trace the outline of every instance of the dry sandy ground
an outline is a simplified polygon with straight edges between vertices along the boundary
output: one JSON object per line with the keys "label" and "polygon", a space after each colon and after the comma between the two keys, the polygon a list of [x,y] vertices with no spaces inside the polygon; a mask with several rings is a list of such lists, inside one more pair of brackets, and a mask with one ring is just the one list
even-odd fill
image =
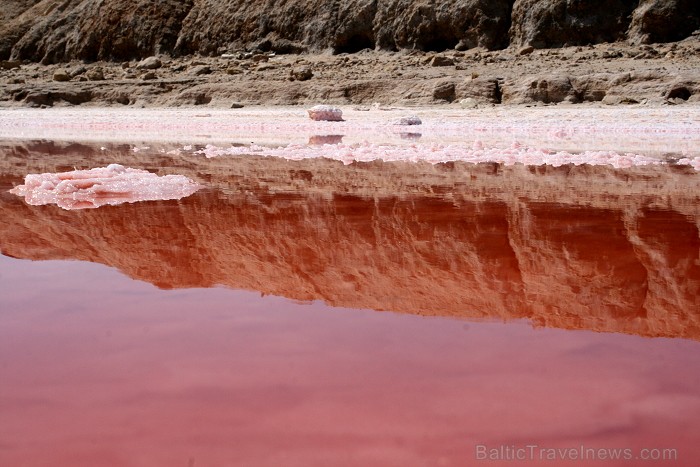
{"label": "dry sandy ground", "polygon": [[465,107],[511,104],[543,105],[556,103],[602,102],[608,104],[683,104],[700,102],[700,35],[674,43],[642,45],[616,43],[554,49],[489,51],[474,49],[464,52],[451,50],[439,53],[418,51],[384,52],[366,50],[355,54],[318,54],[284,55],[241,53],[212,57],[157,58],[145,63],[127,62],[70,63],[46,66],[34,63],[0,63],[0,106],[128,106],[165,107],[188,106],[227,108],[232,106],[332,104],[370,106],[375,102],[384,105],[416,106],[435,105]]}

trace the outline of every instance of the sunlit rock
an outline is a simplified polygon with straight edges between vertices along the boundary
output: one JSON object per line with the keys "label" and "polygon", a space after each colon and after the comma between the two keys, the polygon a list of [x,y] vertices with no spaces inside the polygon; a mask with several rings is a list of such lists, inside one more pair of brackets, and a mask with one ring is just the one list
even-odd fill
{"label": "sunlit rock", "polygon": [[343,121],[342,116],[342,110],[336,107],[325,105],[318,105],[307,110],[309,116],[312,120],[317,121]]}
{"label": "sunlit rock", "polygon": [[409,126],[414,125],[421,125],[422,123],[421,119],[419,117],[415,116],[404,116],[394,121],[394,124],[399,125]]}

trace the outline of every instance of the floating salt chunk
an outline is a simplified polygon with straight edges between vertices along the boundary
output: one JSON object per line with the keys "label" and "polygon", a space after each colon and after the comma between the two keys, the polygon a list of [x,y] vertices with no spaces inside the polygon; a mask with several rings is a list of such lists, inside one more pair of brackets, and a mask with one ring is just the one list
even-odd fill
{"label": "floating salt chunk", "polygon": [[144,201],[179,199],[189,196],[203,187],[183,175],[170,175],[162,176],[139,169],[127,168],[119,164],[111,164],[106,167],[58,173],[28,174],[25,178],[25,183],[10,190],[13,194],[24,197],[26,202],[31,205],[55,204],[64,209],[70,210],[75,209],[95,208],[105,205],[114,205]]}
{"label": "floating salt chunk", "polygon": [[421,119],[419,117],[415,116],[404,116],[394,121],[395,126],[396,125],[403,125],[407,126],[412,125],[421,125],[422,123]]}
{"label": "floating salt chunk", "polygon": [[317,105],[307,110],[308,115],[312,120],[319,121],[343,121],[342,116],[342,110],[336,107],[331,106],[327,105]]}

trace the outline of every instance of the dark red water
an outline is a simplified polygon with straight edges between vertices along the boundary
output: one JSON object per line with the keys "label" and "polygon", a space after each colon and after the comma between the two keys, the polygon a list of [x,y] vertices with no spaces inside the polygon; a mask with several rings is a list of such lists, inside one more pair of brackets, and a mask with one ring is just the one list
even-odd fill
{"label": "dark red water", "polygon": [[35,262],[1,258],[2,312],[0,319],[0,462],[7,466],[286,465],[475,465],[476,444],[557,447],[612,447],[677,449],[680,460],[659,465],[693,465],[699,455],[700,367],[699,343],[691,341],[532,328],[525,323],[482,323],[327,307],[321,303],[303,304],[250,292],[215,289],[159,290],[101,265],[61,261]]}
{"label": "dark red water", "polygon": [[[5,168],[0,202],[0,398],[0,466],[261,466],[696,465],[700,455],[700,346],[698,292],[700,261],[695,194],[696,174],[649,171],[640,173],[598,169],[591,173],[558,171],[500,173],[492,167],[471,168],[452,176],[472,181],[473,191],[449,185],[436,171],[403,167],[402,180],[414,180],[404,194],[368,196],[361,187],[391,182],[390,169],[295,166],[293,174],[273,160],[256,174],[229,167],[208,171],[182,163],[171,168],[210,183],[207,189],[181,201],[141,203],[70,212],[54,206],[30,206],[6,192],[29,167]],[[75,165],[69,157],[48,161],[19,150],[27,165]],[[285,189],[289,180],[310,185]],[[5,153],[4,160],[13,162],[17,149]]]}

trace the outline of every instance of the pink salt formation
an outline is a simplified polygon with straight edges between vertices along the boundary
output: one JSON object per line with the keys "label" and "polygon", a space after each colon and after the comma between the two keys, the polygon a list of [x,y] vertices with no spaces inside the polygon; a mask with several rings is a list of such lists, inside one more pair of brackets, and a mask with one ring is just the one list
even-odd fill
{"label": "pink salt formation", "polygon": [[317,105],[306,111],[311,119],[311,120],[318,121],[343,121],[342,114],[342,110],[336,107],[331,106],[327,105]]}
{"label": "pink salt formation", "polygon": [[24,197],[26,202],[31,205],[55,204],[64,209],[71,210],[76,209],[97,208],[104,205],[114,205],[144,201],[180,199],[191,195],[202,187],[187,177],[180,175],[171,175],[161,176],[144,170],[128,168],[118,164],[111,164],[107,167],[58,173],[29,174],[25,178],[24,185],[20,185],[9,191],[13,194]]}
{"label": "pink salt formation", "polygon": [[[356,162],[370,162],[380,160],[386,162],[426,162],[434,164],[459,161],[473,164],[486,163],[501,163],[505,165],[523,164],[529,166],[539,166],[548,165],[556,167],[569,164],[578,165],[586,164],[595,166],[606,165],[621,169],[635,166],[658,165],[667,163],[658,158],[632,153],[620,153],[613,151],[584,151],[577,153],[550,150],[525,146],[515,141],[508,149],[485,146],[482,141],[476,140],[470,145],[451,144],[447,145],[414,143],[403,145],[373,144],[369,143],[355,144],[343,144],[316,146],[293,144],[274,148],[255,145],[225,148],[209,145],[195,153],[208,157],[252,155],[278,157],[290,160],[321,158],[341,161],[345,164]],[[700,158],[685,158],[678,161],[677,165],[690,165],[700,170]]]}

